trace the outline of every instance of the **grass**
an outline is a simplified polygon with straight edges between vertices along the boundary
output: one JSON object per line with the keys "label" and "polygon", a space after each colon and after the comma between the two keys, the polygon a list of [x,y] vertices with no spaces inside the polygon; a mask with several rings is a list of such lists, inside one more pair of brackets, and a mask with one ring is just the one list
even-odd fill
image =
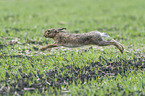
{"label": "grass", "polygon": [[[5,95],[73,95],[71,96],[80,95],[84,96],[91,95],[89,96],[96,95],[145,95],[144,81],[145,77],[144,69],[145,65],[145,41],[144,37],[145,35],[145,27],[144,29],[145,22],[144,7],[145,1],[141,0],[135,1],[137,0],[128,1],[130,0],[121,1],[123,0],[88,0],[41,0],[42,1],[36,0],[5,0],[7,1],[1,0],[0,3],[0,47],[0,94]],[[76,32],[81,33],[85,33],[91,31],[96,30],[107,33],[113,38],[124,45],[125,49],[124,54],[119,53],[119,52],[115,47],[111,46],[103,47],[91,46],[71,49],[67,48],[57,48],[50,50],[42,52],[37,49],[47,44],[52,44],[54,40],[47,39],[42,36],[45,30],[51,28],[58,28],[60,27],[66,27],[69,33],[74,33]]]}

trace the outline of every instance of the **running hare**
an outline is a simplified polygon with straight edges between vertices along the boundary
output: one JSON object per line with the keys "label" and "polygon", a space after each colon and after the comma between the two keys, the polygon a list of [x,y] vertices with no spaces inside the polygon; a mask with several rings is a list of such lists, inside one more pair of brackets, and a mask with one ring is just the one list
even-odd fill
{"label": "running hare", "polygon": [[46,48],[51,48],[60,46],[69,47],[78,47],[86,45],[93,45],[104,46],[113,45],[117,47],[120,51],[122,54],[124,50],[124,49],[122,45],[118,42],[113,39],[108,41],[106,41],[102,38],[105,37],[109,37],[106,33],[102,33],[97,31],[92,31],[88,33],[76,34],[71,33],[67,33],[65,32],[66,28],[59,28],[55,29],[51,28],[53,29],[49,29],[46,31],[45,32],[43,36],[47,38],[52,38],[55,42],[54,44],[48,45],[40,48],[40,50],[43,50],[41,51],[48,49]]}

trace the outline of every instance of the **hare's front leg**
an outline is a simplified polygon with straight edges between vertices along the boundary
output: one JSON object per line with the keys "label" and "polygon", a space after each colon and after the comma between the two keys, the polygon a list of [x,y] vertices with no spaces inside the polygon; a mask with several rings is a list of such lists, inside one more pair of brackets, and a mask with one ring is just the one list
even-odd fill
{"label": "hare's front leg", "polygon": [[113,39],[109,41],[103,41],[105,40],[99,41],[100,42],[96,45],[103,46],[114,45],[115,46],[119,49],[122,54],[124,50],[123,44],[122,46],[119,42],[118,42],[115,40]]}
{"label": "hare's front leg", "polygon": [[42,51],[43,51],[49,48],[57,47],[59,46],[55,44],[51,44],[51,45],[44,46],[39,49]]}

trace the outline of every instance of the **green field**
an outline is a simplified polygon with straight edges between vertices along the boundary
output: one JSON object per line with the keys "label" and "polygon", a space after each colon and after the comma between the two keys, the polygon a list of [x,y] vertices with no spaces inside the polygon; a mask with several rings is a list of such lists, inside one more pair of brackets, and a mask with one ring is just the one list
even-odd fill
{"label": "green field", "polygon": [[[44,95],[73,96],[94,96],[115,95],[119,96],[126,95],[126,96],[131,95],[145,95],[145,26],[145,0],[0,0],[0,94],[4,96],[7,95],[24,95],[31,96]],[[87,46],[79,48],[66,48],[62,47],[56,48],[49,50],[44,51],[40,51],[39,48],[48,44],[53,44],[53,40],[43,37],[44,31],[51,28],[59,28],[62,27],[66,27],[69,33],[85,33],[96,30],[107,33],[114,39],[123,44],[125,49],[124,54],[122,54],[113,46],[100,47],[96,46]]]}

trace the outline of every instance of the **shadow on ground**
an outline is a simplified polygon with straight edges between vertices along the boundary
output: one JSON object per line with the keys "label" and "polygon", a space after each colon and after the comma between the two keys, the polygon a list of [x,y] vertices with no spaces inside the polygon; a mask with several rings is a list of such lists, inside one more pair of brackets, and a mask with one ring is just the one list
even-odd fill
{"label": "shadow on ground", "polygon": [[6,46],[0,44],[0,49],[2,49]]}
{"label": "shadow on ground", "polygon": [[[126,72],[128,72],[128,73],[134,70],[134,71],[139,70],[143,70],[145,67],[145,62],[143,57],[141,58],[133,58],[132,60],[128,60],[120,59],[118,61],[114,62],[113,63],[111,59],[109,60],[107,60],[100,56],[98,62],[93,62],[89,64],[83,64],[88,66],[78,67],[74,65],[70,65],[64,66],[62,68],[49,71],[48,71],[43,74],[39,74],[39,71],[36,72],[38,73],[30,73],[28,74],[22,73],[21,69],[19,69],[19,72],[22,78],[17,78],[19,77],[15,74],[11,73],[6,73],[6,80],[0,81],[0,84],[3,85],[0,90],[0,94],[4,95],[7,94],[13,94],[17,93],[17,94],[21,95],[26,91],[35,92],[33,91],[37,89],[40,92],[44,91],[49,90],[50,87],[54,88],[61,89],[61,86],[72,85],[70,84],[75,83],[77,86],[77,80],[80,80],[83,85],[84,82],[88,82],[93,79],[98,80],[95,78],[100,78],[99,81],[100,83],[102,77],[107,76],[111,76],[115,78],[115,76],[119,74],[123,76],[127,75]],[[15,77],[15,81],[14,81],[10,79],[10,75],[12,75]],[[29,84],[29,83],[31,80],[32,82],[34,77],[38,79],[33,81],[35,82],[31,84]],[[65,70],[65,74],[61,75],[60,73],[64,72]],[[31,63],[32,67],[34,66]],[[119,85],[118,87],[121,89]],[[130,94],[132,94],[131,92]],[[55,94],[55,91],[54,92]]]}

